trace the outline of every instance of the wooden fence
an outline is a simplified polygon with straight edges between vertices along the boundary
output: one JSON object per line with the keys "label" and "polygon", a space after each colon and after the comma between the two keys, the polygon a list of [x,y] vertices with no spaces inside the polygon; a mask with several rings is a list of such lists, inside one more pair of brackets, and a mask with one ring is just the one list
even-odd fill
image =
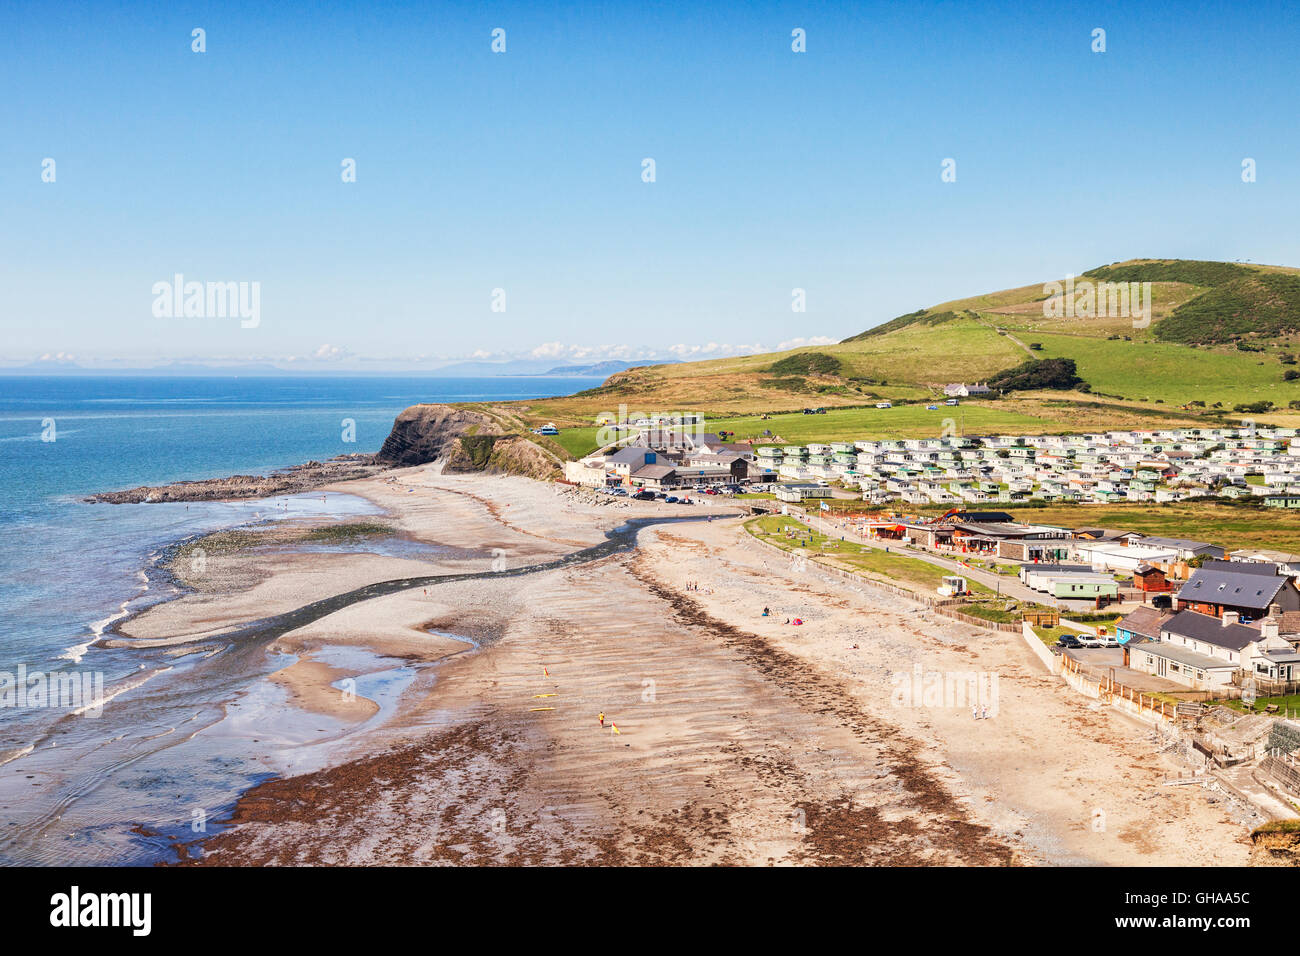
{"label": "wooden fence", "polygon": [[1164,700],[1134,689],[1115,680],[1109,675],[1098,677],[1086,672],[1078,662],[1067,656],[1062,656],[1061,674],[1072,687],[1105,703],[1116,705],[1136,716],[1163,721],[1173,720],[1177,706]]}

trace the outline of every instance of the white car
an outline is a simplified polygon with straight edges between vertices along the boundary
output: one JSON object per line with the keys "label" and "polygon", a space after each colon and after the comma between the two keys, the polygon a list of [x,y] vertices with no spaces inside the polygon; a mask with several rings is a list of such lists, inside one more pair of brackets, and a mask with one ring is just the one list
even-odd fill
{"label": "white car", "polygon": [[1076,635],[1080,646],[1084,648],[1102,648],[1105,646],[1097,636],[1084,633],[1080,633]]}

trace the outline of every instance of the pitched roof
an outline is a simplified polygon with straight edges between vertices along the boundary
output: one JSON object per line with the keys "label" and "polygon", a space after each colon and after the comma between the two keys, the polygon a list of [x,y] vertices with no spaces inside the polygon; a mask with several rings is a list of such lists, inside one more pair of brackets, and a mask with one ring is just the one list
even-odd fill
{"label": "pitched roof", "polygon": [[1179,600],[1221,604],[1263,611],[1268,609],[1288,579],[1276,573],[1276,566],[1243,562],[1209,561],[1195,571],[1190,579],[1179,591],[1177,596]]}
{"label": "pitched roof", "polygon": [[631,477],[645,479],[662,479],[672,474],[677,470],[673,465],[651,464],[647,464],[631,473]]}
{"label": "pitched roof", "polygon": [[1118,621],[1115,626],[1153,640],[1158,640],[1161,626],[1171,615],[1162,612],[1154,608],[1144,607],[1139,607]]}
{"label": "pitched roof", "polygon": [[1260,640],[1261,633],[1258,628],[1240,624],[1224,625],[1219,618],[1189,610],[1184,610],[1172,616],[1162,626],[1162,631],[1190,638],[1230,650],[1239,651],[1251,642]]}
{"label": "pitched roof", "polygon": [[1279,572],[1276,566],[1268,563],[1236,561],[1206,560],[1202,565],[1203,569],[1264,576],[1269,577],[1278,576]]}
{"label": "pitched roof", "polygon": [[644,447],[638,446],[627,446],[606,457],[606,463],[613,463],[644,464],[647,460],[654,461],[656,456],[654,452]]}
{"label": "pitched roof", "polygon": [[1200,551],[1207,551],[1222,557],[1225,549],[1210,543],[1188,539],[1154,536],[1147,536],[1142,539],[1142,544],[1160,547],[1173,547],[1181,550]]}

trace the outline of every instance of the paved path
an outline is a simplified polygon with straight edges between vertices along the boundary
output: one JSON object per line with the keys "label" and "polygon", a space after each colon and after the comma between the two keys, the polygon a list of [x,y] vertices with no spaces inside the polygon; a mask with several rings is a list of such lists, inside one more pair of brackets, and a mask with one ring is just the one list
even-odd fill
{"label": "paved path", "polygon": [[886,550],[925,561],[935,566],[978,582],[1003,594],[1021,601],[1041,604],[1051,602],[1050,598],[1025,586],[1015,577],[999,575],[992,572],[967,567],[955,560],[939,556],[894,542],[886,543],[857,534],[849,522],[842,525],[817,517],[808,516],[814,527],[831,537],[841,537],[880,550]]}

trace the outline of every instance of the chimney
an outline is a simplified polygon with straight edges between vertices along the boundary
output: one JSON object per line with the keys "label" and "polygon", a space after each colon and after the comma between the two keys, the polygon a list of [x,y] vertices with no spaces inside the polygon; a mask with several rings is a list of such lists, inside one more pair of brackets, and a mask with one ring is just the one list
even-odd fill
{"label": "chimney", "polygon": [[1280,628],[1278,618],[1271,616],[1261,621],[1260,625],[1261,635],[1261,639],[1266,641],[1279,637]]}
{"label": "chimney", "polygon": [[1238,624],[1240,616],[1238,612],[1232,611],[1225,611],[1222,615],[1222,626],[1227,627]]}

